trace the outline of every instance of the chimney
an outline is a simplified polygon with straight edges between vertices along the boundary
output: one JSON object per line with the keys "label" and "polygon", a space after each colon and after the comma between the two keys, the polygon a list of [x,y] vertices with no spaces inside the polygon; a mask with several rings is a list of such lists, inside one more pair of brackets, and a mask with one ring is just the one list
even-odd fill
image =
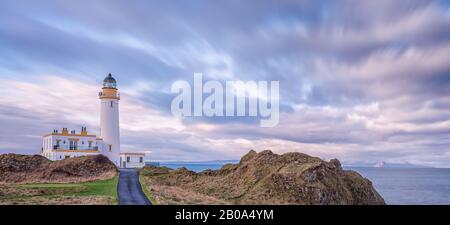
{"label": "chimney", "polygon": [[81,131],[81,135],[86,135],[84,136],[88,135],[86,127],[82,127]]}

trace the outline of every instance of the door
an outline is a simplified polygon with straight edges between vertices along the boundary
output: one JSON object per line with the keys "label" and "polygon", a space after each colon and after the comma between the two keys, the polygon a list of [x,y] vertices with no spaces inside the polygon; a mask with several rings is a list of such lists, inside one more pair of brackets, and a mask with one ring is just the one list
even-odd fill
{"label": "door", "polygon": [[126,168],[126,162],[124,160],[123,164],[123,168]]}

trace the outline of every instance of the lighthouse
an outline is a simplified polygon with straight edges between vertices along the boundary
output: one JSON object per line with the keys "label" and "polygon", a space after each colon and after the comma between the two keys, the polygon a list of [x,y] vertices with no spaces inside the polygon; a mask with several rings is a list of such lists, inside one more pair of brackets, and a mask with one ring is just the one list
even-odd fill
{"label": "lighthouse", "polygon": [[119,161],[120,159],[120,139],[119,116],[119,104],[120,96],[117,89],[117,85],[116,81],[111,74],[107,74],[109,75],[104,79],[103,83],[103,87],[101,92],[99,92],[99,98],[101,103],[100,114],[100,137],[102,138],[103,142],[102,154],[106,156],[117,166],[121,166]]}
{"label": "lighthouse", "polygon": [[103,87],[101,92],[99,92],[100,106],[100,135],[98,136],[92,133],[88,132],[87,127],[81,126],[81,132],[77,134],[76,130],[68,130],[68,128],[62,128],[62,130],[55,129],[50,133],[44,134],[42,143],[41,155],[51,160],[62,160],[75,157],[98,155],[100,154],[104,155],[118,167],[123,168],[142,168],[145,164],[144,160],[147,154],[142,151],[133,152],[129,151],[121,151],[120,144],[119,111],[119,104],[120,96],[118,92],[116,80],[109,74],[103,81]]}

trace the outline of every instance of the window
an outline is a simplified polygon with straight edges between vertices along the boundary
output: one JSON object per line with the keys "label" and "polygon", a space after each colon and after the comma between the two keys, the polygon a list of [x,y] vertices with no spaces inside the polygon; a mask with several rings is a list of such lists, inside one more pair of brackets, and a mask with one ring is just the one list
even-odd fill
{"label": "window", "polygon": [[140,157],[139,160],[140,163],[143,163],[143,157]]}
{"label": "window", "polygon": [[109,145],[109,150],[111,153],[112,149],[112,145]]}
{"label": "window", "polygon": [[74,140],[70,140],[69,143],[69,150],[77,150],[78,142],[79,141]]}
{"label": "window", "polygon": [[113,101],[110,101],[110,106],[112,109],[113,105]]}
{"label": "window", "polygon": [[92,141],[88,141],[88,147],[91,148],[92,146]]}
{"label": "window", "polygon": [[67,159],[71,157],[69,155],[65,155],[65,159]]}
{"label": "window", "polygon": [[130,161],[130,157],[128,155],[127,157],[127,163],[131,162]]}
{"label": "window", "polygon": [[83,146],[84,145],[84,141],[82,141]]}

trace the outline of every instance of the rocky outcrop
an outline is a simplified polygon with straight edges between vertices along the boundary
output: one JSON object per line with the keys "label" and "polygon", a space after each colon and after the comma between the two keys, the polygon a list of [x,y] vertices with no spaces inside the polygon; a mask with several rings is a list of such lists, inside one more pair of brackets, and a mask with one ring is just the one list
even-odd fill
{"label": "rocky outcrop", "polygon": [[278,155],[267,150],[259,153],[252,151],[243,156],[238,164],[228,164],[217,170],[207,170],[197,173],[185,169],[171,170],[166,168],[148,167],[144,168],[145,174],[150,183],[178,187],[182,190],[192,191],[226,201],[232,204],[302,204],[325,205],[334,204],[357,205],[368,205],[385,204],[384,200],[377,192],[370,181],[353,171],[343,170],[339,161],[335,158],[329,162],[300,153],[289,153]]}
{"label": "rocky outcrop", "polygon": [[103,179],[107,179],[111,178],[117,174],[117,168],[108,158],[102,155],[87,156],[71,158],[58,161],[51,161],[44,157],[39,155],[2,154],[4,155],[0,155],[0,183],[58,183],[81,182]]}

